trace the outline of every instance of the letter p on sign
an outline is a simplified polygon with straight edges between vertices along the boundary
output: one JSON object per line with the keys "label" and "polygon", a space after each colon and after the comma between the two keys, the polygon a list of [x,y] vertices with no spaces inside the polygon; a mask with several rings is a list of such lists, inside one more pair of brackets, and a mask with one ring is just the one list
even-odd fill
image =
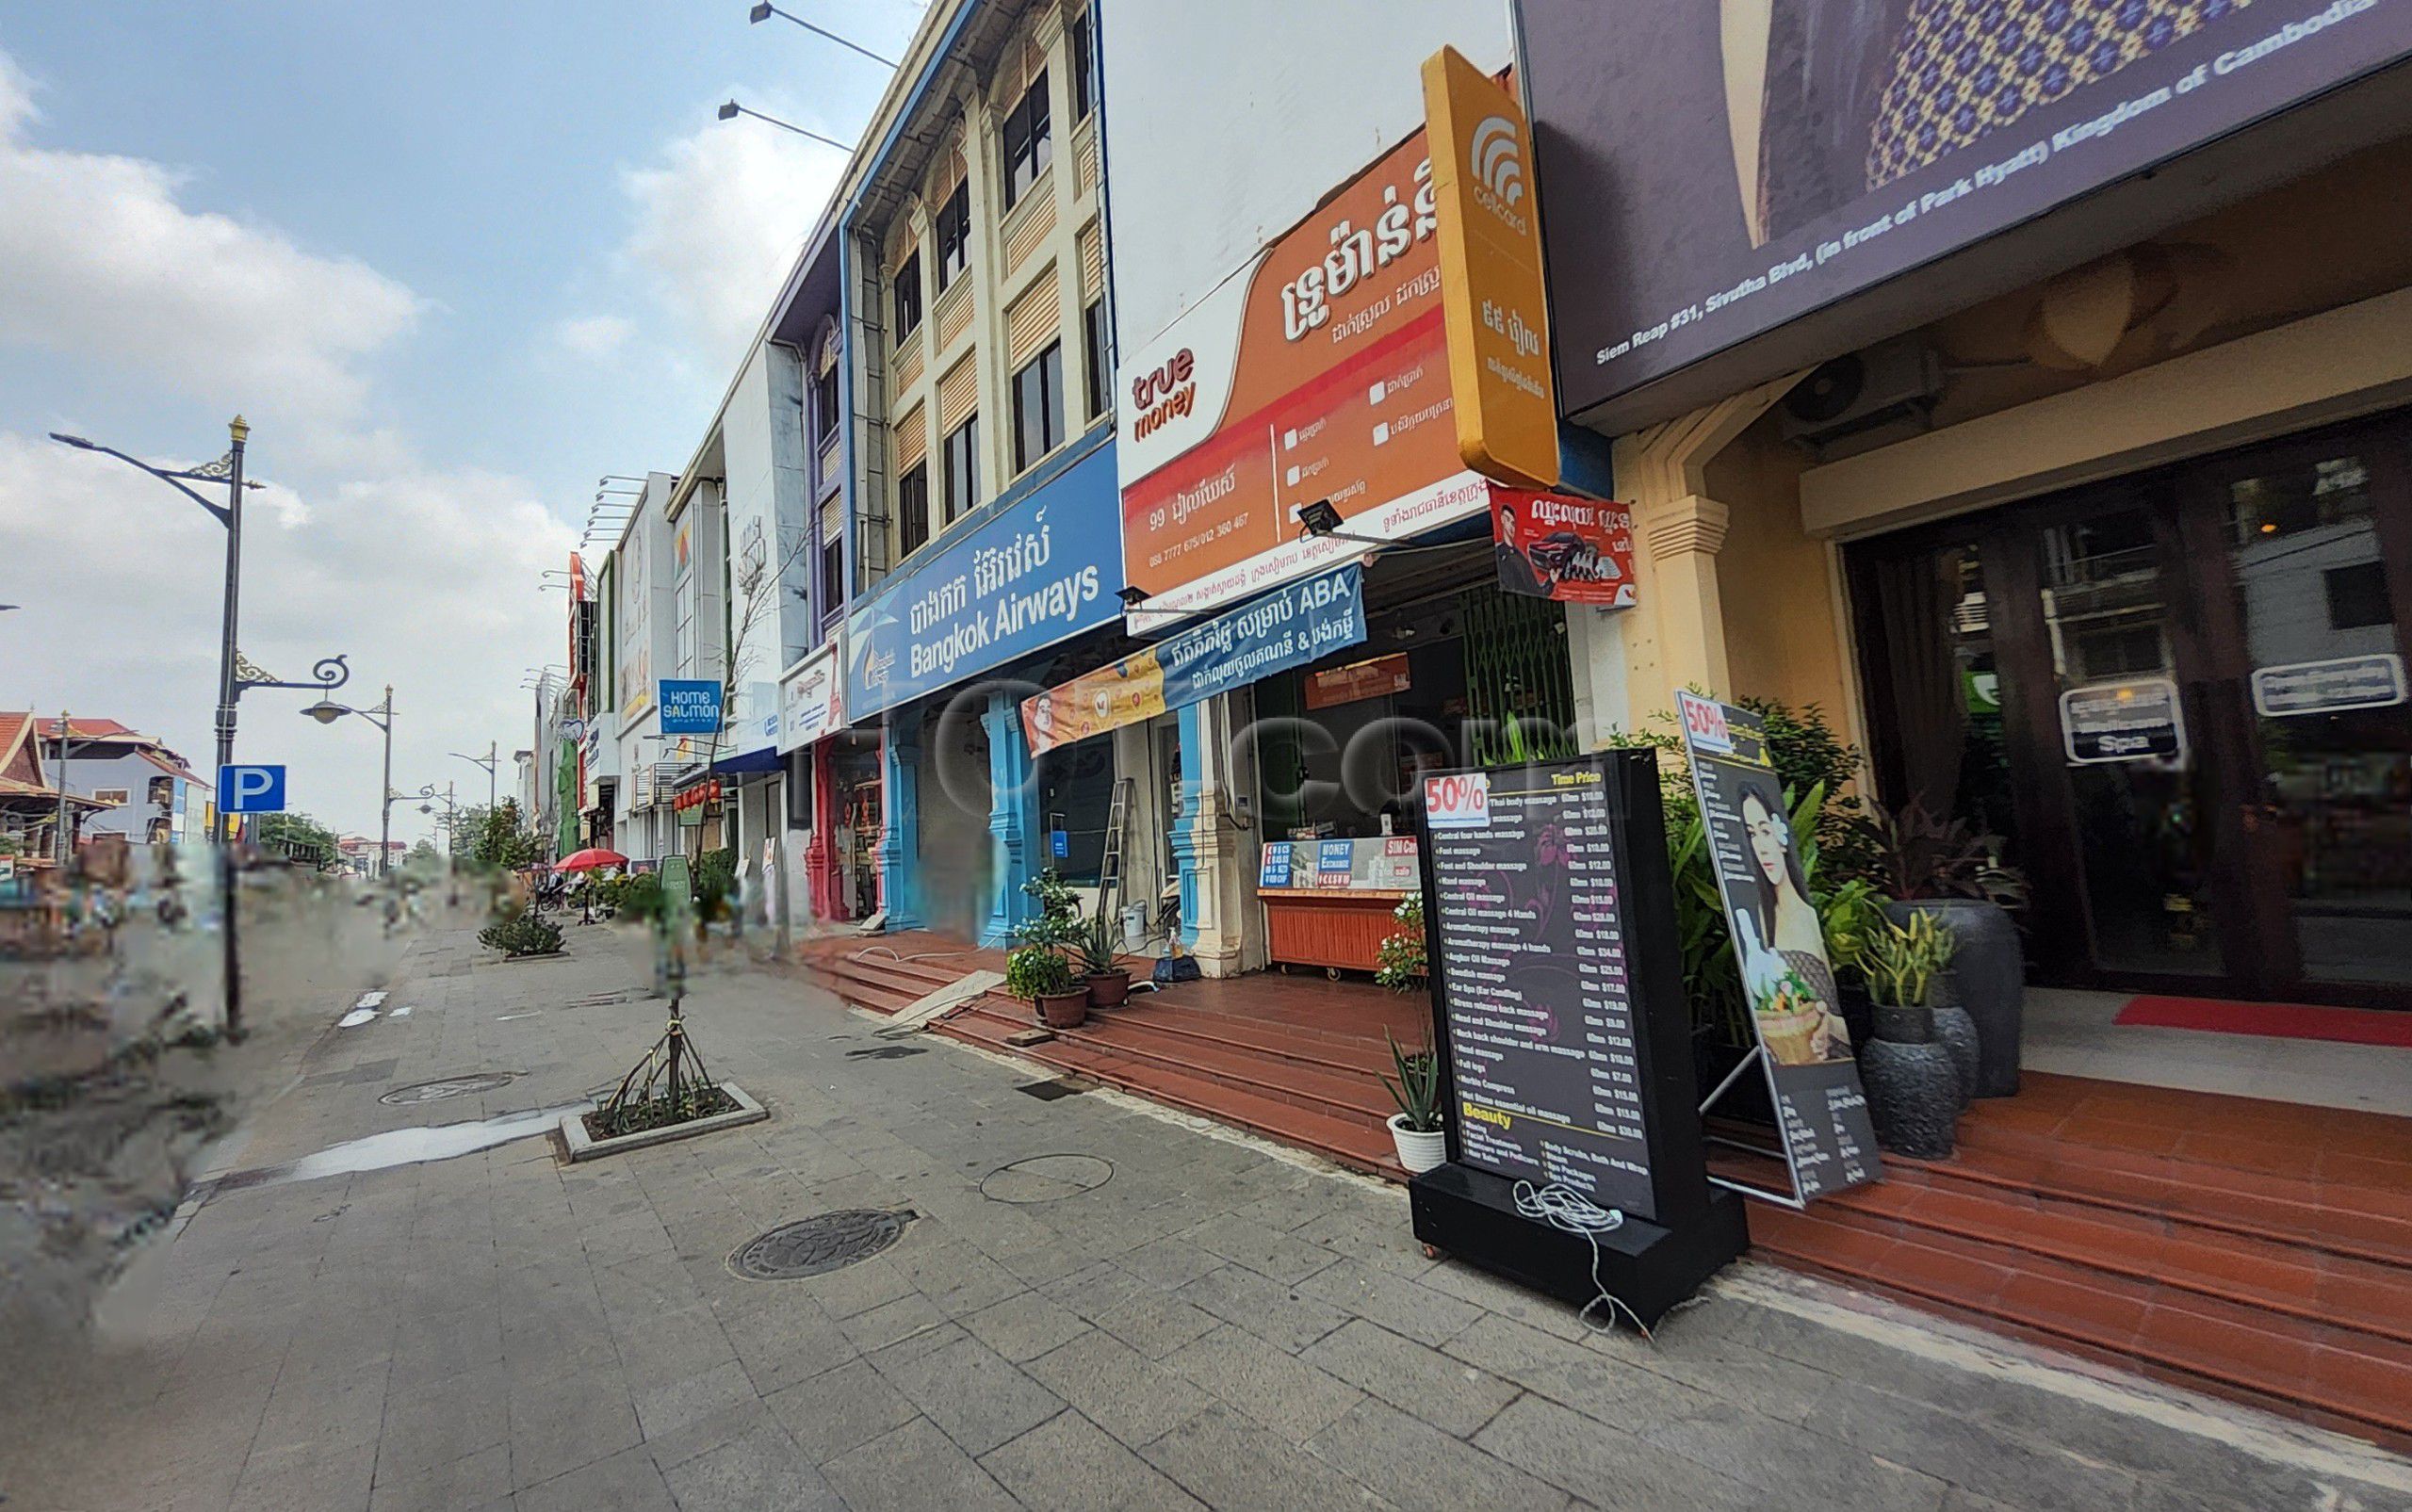
{"label": "letter p on sign", "polygon": [[219,788],[221,812],[232,815],[285,812],[285,768],[282,765],[229,765],[220,768]]}

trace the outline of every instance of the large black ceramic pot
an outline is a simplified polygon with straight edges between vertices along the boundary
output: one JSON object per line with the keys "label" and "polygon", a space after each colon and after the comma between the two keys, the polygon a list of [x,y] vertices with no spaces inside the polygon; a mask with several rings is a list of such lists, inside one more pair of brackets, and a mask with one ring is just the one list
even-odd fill
{"label": "large black ceramic pot", "polygon": [[1859,1053],[1859,1066],[1872,1121],[1880,1145],[1888,1151],[1916,1159],[1946,1159],[1953,1153],[1955,1126],[1961,1100],[1959,1074],[1945,1046],[1932,1037],[1932,1021],[1930,1010],[1879,1004],[1874,1009],[1874,1034]]}
{"label": "large black ceramic pot", "polygon": [[1975,1024],[1979,1053],[1974,1096],[1983,1097],[2014,1096],[2018,1091],[2023,1022],[2024,964],[2016,924],[2007,910],[1985,900],[1952,898],[1887,902],[1886,914],[1897,924],[1904,924],[1913,911],[1924,911],[1953,931],[1955,943],[1951,967],[1958,980],[1962,1005]]}
{"label": "large black ceramic pot", "polygon": [[1955,971],[1948,967],[1937,973],[1931,986],[1929,1006],[1935,1039],[1945,1047],[1952,1061],[1961,1085],[1961,1110],[1964,1110],[1977,1094],[1980,1076],[1981,1055],[1980,1033],[1971,1015],[1962,1005]]}

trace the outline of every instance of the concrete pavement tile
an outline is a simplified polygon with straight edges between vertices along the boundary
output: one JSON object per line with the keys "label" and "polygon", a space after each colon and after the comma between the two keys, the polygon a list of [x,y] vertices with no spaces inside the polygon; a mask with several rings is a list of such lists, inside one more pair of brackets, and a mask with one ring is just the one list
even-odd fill
{"label": "concrete pavement tile", "polygon": [[994,1479],[926,1419],[918,1418],[825,1463],[821,1471],[853,1512],[976,1512],[1013,1509],[1019,1504]]}
{"label": "concrete pavement tile", "polygon": [[843,1320],[838,1325],[846,1338],[864,1353],[877,1350],[927,1330],[948,1325],[950,1321],[930,1300],[915,1293]]}
{"label": "concrete pavement tile", "polygon": [[1688,1512],[1766,1512],[1768,1493],[1540,1397],[1527,1395],[1508,1406],[1472,1440],[1476,1447],[1575,1496],[1589,1505],[1617,1512],[1663,1512],[1673,1507]]}
{"label": "concrete pavement tile", "polygon": [[1149,1358],[1159,1359],[1223,1325],[1216,1318],[1193,1306],[1150,1289],[1138,1293],[1126,1301],[1098,1314],[1094,1323]]}
{"label": "concrete pavement tile", "polygon": [[1110,1260],[1096,1260],[1047,1280],[1037,1288],[1042,1294],[1093,1324],[1103,1313],[1154,1289]]}
{"label": "concrete pavement tile", "polygon": [[777,1421],[759,1399],[750,1398],[743,1404],[724,1407],[646,1439],[644,1447],[658,1467],[665,1472],[685,1461],[747,1435],[767,1423],[776,1428]]}
{"label": "concrete pavement tile", "polygon": [[389,1390],[378,1442],[377,1468],[380,1476],[405,1479],[498,1445],[508,1445],[510,1435],[508,1382],[497,1374],[463,1377],[405,1394]]}
{"label": "concrete pavement tile", "polygon": [[824,1463],[900,1427],[919,1416],[913,1405],[867,1362],[856,1360],[764,1397],[764,1405],[782,1424],[799,1448],[816,1464]]}
{"label": "concrete pavement tile", "polygon": [[1540,1393],[1596,1420],[1638,1434],[1655,1424],[1705,1416],[1719,1401],[1707,1393],[1576,1343],[1566,1341],[1495,1315],[1487,1314],[1444,1344],[1443,1353]]}
{"label": "concrete pavement tile", "polygon": [[411,1473],[388,1473],[381,1452],[371,1494],[370,1512],[418,1512],[422,1509],[477,1506],[511,1495],[510,1451],[507,1442],[498,1442],[483,1450]]}
{"label": "concrete pavement tile", "polygon": [[867,1357],[875,1370],[955,1442],[975,1457],[1022,1434],[1060,1411],[1063,1404],[1056,1396],[957,1325],[910,1339]]}
{"label": "concrete pavement tile", "polygon": [[633,1390],[688,1379],[722,1366],[736,1364],[738,1357],[712,1309],[699,1306],[676,1313],[643,1316],[612,1330],[619,1366]]}
{"label": "concrete pavement tile", "polygon": [[1326,1210],[1291,1231],[1292,1235],[1350,1258],[1371,1267],[1412,1280],[1424,1279],[1440,1263],[1426,1256],[1410,1230],[1406,1205],[1400,1202],[1392,1224],[1377,1225],[1348,1211]]}
{"label": "concrete pavement tile", "polygon": [[1222,1257],[1197,1244],[1171,1238],[1160,1238],[1117,1256],[1115,1264],[1165,1292],[1175,1290],[1224,1264]]}
{"label": "concrete pavement tile", "polygon": [[2130,1505],[2140,1492],[2139,1479],[2128,1471],[2087,1460],[2060,1448],[2029,1444],[1984,1423],[1856,1385],[1839,1382],[1835,1390],[1813,1411],[1801,1431],[1847,1445],[1976,1492],[2040,1511]]}
{"label": "concrete pavement tile", "polygon": [[1344,1415],[1364,1396],[1358,1389],[1238,1327],[1226,1324],[1169,1355],[1162,1362],[1289,1442],[1300,1442]]}
{"label": "concrete pavement tile", "polygon": [[825,1275],[782,1284],[799,1287],[834,1319],[843,1320],[916,1293],[911,1281],[882,1255]]}
{"label": "concrete pavement tile", "polygon": [[1212,1406],[1212,1398],[1187,1379],[1149,1360],[1110,1336],[1093,1330],[1027,1363],[1028,1374],[1129,1447],[1140,1447]]}
{"label": "concrete pavement tile", "polygon": [[980,1459],[983,1467],[1025,1505],[1058,1512],[1203,1512],[1200,1504],[1127,1448],[1075,1411],[1065,1411]]}
{"label": "concrete pavement tile", "polygon": [[1339,1260],[1335,1253],[1235,1215],[1224,1214],[1180,1231],[1180,1237],[1278,1281],[1293,1285]]}
{"label": "concrete pavement tile", "polygon": [[1298,1290],[1377,1324],[1393,1332],[1436,1347],[1483,1315],[1475,1305],[1434,1291],[1396,1275],[1347,1259],[1343,1260],[1297,1283]]}
{"label": "concrete pavement tile", "polygon": [[[1801,1425],[1760,1414],[1745,1399],[1720,1403],[1704,1416],[1654,1425],[1639,1434],[1646,1442],[1679,1454],[1719,1473],[1754,1484],[1769,1493],[1818,1504],[1847,1503],[1869,1512],[1938,1512],[1947,1488],[1944,1480],[1882,1459]],[[2096,1507],[2126,1504],[2096,1501]]]}
{"label": "concrete pavement tile", "polygon": [[1332,1466],[1256,1428],[1233,1411],[1215,1405],[1139,1449],[1141,1455],[1208,1506],[1218,1508],[1389,1508],[1389,1502]]}
{"label": "concrete pavement tile", "polygon": [[627,1449],[518,1491],[515,1497],[516,1512],[678,1512],[660,1472],[642,1449]]}
{"label": "concrete pavement tile", "polygon": [[766,1285],[767,1295],[742,1310],[721,1311],[721,1325],[758,1393],[767,1394],[858,1358],[862,1350],[807,1297],[776,1282]]}
{"label": "concrete pavement tile", "polygon": [[1348,1321],[1349,1314],[1319,1299],[1307,1296],[1240,1265],[1227,1264],[1177,1290],[1176,1297],[1249,1331],[1294,1354]]}
{"label": "concrete pavement tile", "polygon": [[531,1386],[514,1387],[509,1406],[514,1489],[535,1486],[637,1444],[642,1438],[633,1406],[616,1371],[596,1371],[572,1374]]}
{"label": "concrete pavement tile", "polygon": [[662,1472],[679,1512],[846,1512],[843,1503],[774,1421],[764,1420],[755,1430]]}
{"label": "concrete pavement tile", "polygon": [[1306,1223],[1330,1211],[1323,1193],[1325,1183],[1311,1179],[1296,1186],[1275,1191],[1248,1202],[1236,1205],[1232,1210],[1233,1215],[1280,1232],[1294,1232]]}
{"label": "concrete pavement tile", "polygon": [[338,1374],[282,1375],[269,1397],[253,1444],[253,1455],[277,1455],[285,1452],[375,1444],[385,1406],[387,1367],[379,1363]]}
{"label": "concrete pavement tile", "polygon": [[1307,1441],[1305,1450],[1379,1493],[1404,1512],[1459,1512],[1468,1507],[1558,1512],[1568,1504],[1568,1493],[1382,1402],[1368,1400]]}
{"label": "concrete pavement tile", "polygon": [[1522,1388],[1415,1341],[1402,1338],[1361,1319],[1354,1320],[1305,1350],[1299,1358],[1451,1434],[1463,1438],[1474,1433],[1521,1392]]}
{"label": "concrete pavement tile", "polygon": [[1578,1314],[1579,1309],[1544,1293],[1530,1291],[1456,1260],[1433,1265],[1412,1279],[1427,1290],[1442,1293],[1563,1340],[1585,1341],[1595,1332]]}
{"label": "concrete pavement tile", "polygon": [[370,1500],[374,1464],[373,1442],[327,1446],[313,1445],[266,1455],[254,1449],[236,1485],[231,1505],[245,1512],[366,1512]]}
{"label": "concrete pavement tile", "polygon": [[671,1255],[661,1254],[636,1257],[594,1268],[593,1278],[605,1314],[616,1325],[645,1314],[683,1310],[706,1300],[699,1286],[685,1265]]}
{"label": "concrete pavement tile", "polygon": [[389,1389],[399,1393],[475,1372],[499,1367],[504,1359],[500,1314],[490,1307],[460,1309],[431,1320],[415,1319],[398,1334],[394,1346]]}
{"label": "concrete pavement tile", "polygon": [[959,1318],[1025,1290],[1022,1280],[970,1245],[950,1243],[909,1248],[917,1236],[909,1229],[905,1241],[889,1253],[892,1262],[921,1293],[950,1316]]}
{"label": "concrete pavement tile", "polygon": [[758,1402],[758,1391],[742,1367],[735,1359],[685,1378],[640,1386],[630,1381],[631,1399],[643,1436],[650,1441],[718,1412]]}
{"label": "concrete pavement tile", "polygon": [[1020,1363],[1046,1353],[1088,1330],[1089,1325],[1075,1314],[1035,1291],[1026,1291],[962,1318],[962,1325],[1008,1360]]}

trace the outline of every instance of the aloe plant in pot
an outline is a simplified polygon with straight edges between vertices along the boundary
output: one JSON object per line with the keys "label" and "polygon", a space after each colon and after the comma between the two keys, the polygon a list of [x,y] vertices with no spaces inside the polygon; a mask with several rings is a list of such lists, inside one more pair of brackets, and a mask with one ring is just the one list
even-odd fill
{"label": "aloe plant in pot", "polygon": [[1088,1006],[1098,1008],[1120,1007],[1128,999],[1132,974],[1117,964],[1117,943],[1114,922],[1101,911],[1084,922],[1075,949],[1084,981]]}
{"label": "aloe plant in pot", "polygon": [[1410,1174],[1430,1170],[1445,1162],[1445,1133],[1442,1109],[1442,1080],[1440,1057],[1429,1046],[1412,1052],[1404,1049],[1386,1032],[1396,1075],[1381,1078],[1400,1111],[1387,1120],[1400,1164]]}

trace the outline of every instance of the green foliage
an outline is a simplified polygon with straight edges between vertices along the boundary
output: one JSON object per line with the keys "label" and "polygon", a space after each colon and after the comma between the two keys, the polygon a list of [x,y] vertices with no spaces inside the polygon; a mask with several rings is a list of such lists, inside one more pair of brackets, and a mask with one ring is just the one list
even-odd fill
{"label": "green foliage", "polygon": [[664,916],[667,902],[658,872],[634,873],[605,884],[611,890],[608,895],[616,917],[645,921],[660,919]]}
{"label": "green foliage", "polygon": [[1884,897],[1872,883],[1854,878],[1813,897],[1829,958],[1839,981],[1865,975],[1868,950],[1878,931],[1888,922],[1883,912]]}
{"label": "green foliage", "polygon": [[1438,1056],[1428,1045],[1415,1051],[1407,1051],[1385,1031],[1396,1077],[1386,1075],[1381,1079],[1402,1115],[1405,1126],[1410,1131],[1433,1132],[1442,1129],[1442,1114],[1441,1064]]}
{"label": "green foliage", "polygon": [[1117,969],[1115,929],[1113,921],[1101,912],[1078,923],[1079,933],[1073,944],[1073,951],[1082,975],[1091,977],[1108,974]]}
{"label": "green foliage", "polygon": [[499,920],[480,932],[479,940],[482,945],[501,951],[510,958],[549,953],[561,949],[563,936],[561,928],[525,912]]}
{"label": "green foliage", "polygon": [[1013,936],[1021,943],[1061,952],[1076,945],[1083,932],[1079,894],[1051,868],[1023,885],[1022,890],[1040,903],[1039,915],[1016,927]]}
{"label": "green foliage", "polygon": [[1927,1007],[1934,976],[1948,965],[1956,946],[1954,932],[1925,910],[1913,911],[1906,927],[1882,917],[1864,955],[1872,991],[1879,1001],[1891,1006]]}
{"label": "green foliage", "polygon": [[1404,899],[1393,912],[1400,927],[1386,936],[1377,947],[1376,983],[1395,992],[1406,993],[1421,985],[1427,976],[1426,935],[1421,894]]}
{"label": "green foliage", "polygon": [[1873,826],[1883,884],[1892,897],[1901,901],[1945,898],[1980,899],[2009,908],[2022,907],[2029,898],[2025,874],[1998,859],[2003,839],[1965,819],[1941,820],[1915,800],[1895,815],[1877,814]]}
{"label": "green foliage", "polygon": [[1073,979],[1070,962],[1055,949],[1038,944],[1024,944],[1015,948],[1008,953],[1005,984],[1010,995],[1030,1000],[1044,997],[1061,995],[1071,991]]}
{"label": "green foliage", "polygon": [[262,815],[255,822],[255,843],[263,850],[281,853],[296,859],[322,863],[337,854],[337,835],[304,812],[290,812]]}
{"label": "green foliage", "polygon": [[716,921],[728,916],[730,900],[736,891],[736,852],[732,847],[701,852],[695,860],[692,891],[699,918]]}
{"label": "green foliage", "polygon": [[526,828],[516,799],[506,799],[491,809],[481,805],[461,807],[455,826],[456,853],[465,863],[481,868],[512,870],[535,863],[542,855],[541,841]]}

